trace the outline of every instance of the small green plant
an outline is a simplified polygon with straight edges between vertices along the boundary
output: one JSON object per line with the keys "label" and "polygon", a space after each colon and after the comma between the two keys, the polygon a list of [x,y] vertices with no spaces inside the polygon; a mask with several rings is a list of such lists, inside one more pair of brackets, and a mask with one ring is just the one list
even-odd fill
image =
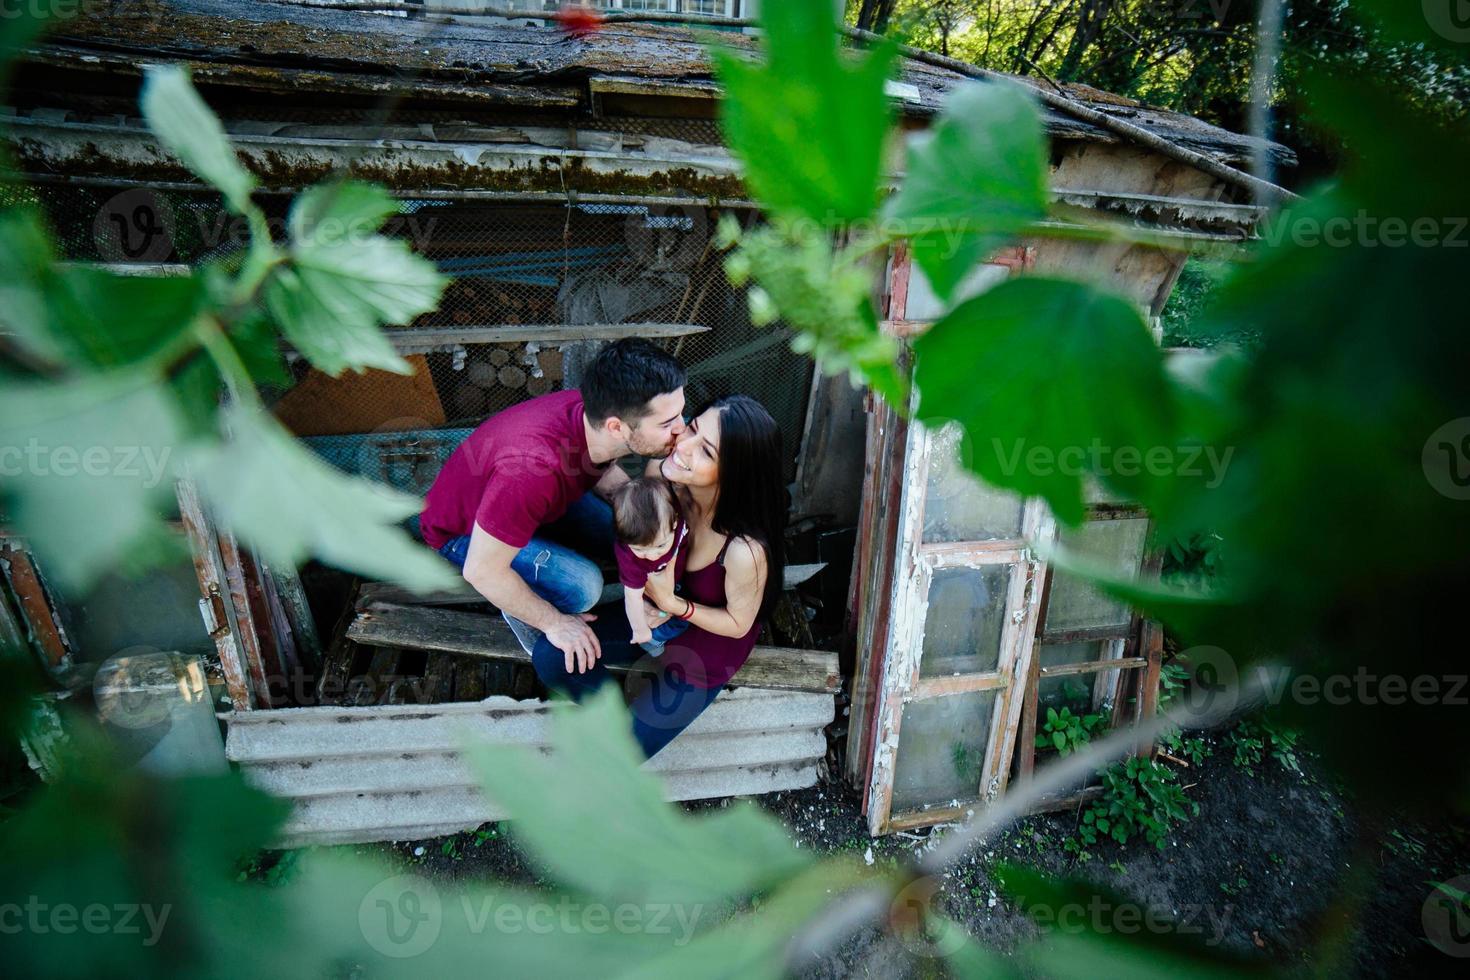
{"label": "small green plant", "polygon": [[1296,746],[1299,736],[1298,732],[1272,722],[1269,718],[1261,718],[1260,727],[1267,738],[1271,757],[1287,770],[1300,773],[1300,767],[1296,754]]}
{"label": "small green plant", "polygon": [[1107,836],[1123,845],[1140,835],[1157,848],[1164,849],[1170,829],[1200,812],[1197,804],[1187,799],[1174,771],[1149,759],[1132,758],[1101,771],[1103,794],[1083,812],[1077,836],[1067,841],[1065,848],[1076,855]]}
{"label": "small green plant", "polygon": [[1166,707],[1183,693],[1191,675],[1189,670],[1179,663],[1172,662],[1162,665],[1160,676],[1160,707]]}
{"label": "small green plant", "polygon": [[1238,876],[1233,882],[1226,881],[1222,881],[1219,886],[1222,893],[1229,897],[1235,898],[1241,895],[1247,887],[1248,883],[1246,878],[1242,876]]}
{"label": "small green plant", "polygon": [[1159,746],[1171,756],[1184,760],[1195,766],[1201,765],[1213,752],[1213,748],[1203,736],[1186,737],[1182,731],[1176,729],[1159,736]]}
{"label": "small green plant", "polygon": [[1226,735],[1227,742],[1234,750],[1233,762],[1239,769],[1252,770],[1261,763],[1266,754],[1288,771],[1300,773],[1300,766],[1296,753],[1296,746],[1299,736],[1298,732],[1275,723],[1264,717],[1259,717],[1254,720],[1244,719]]}
{"label": "small green plant", "polygon": [[499,835],[498,826],[492,826],[481,828],[474,832],[474,846],[477,848],[483,845],[488,841],[498,839]]}
{"label": "small green plant", "polygon": [[1233,762],[1236,767],[1252,772],[1262,761],[1265,745],[1265,738],[1258,726],[1250,721],[1242,721],[1226,735],[1227,742],[1233,750]]}
{"label": "small green plant", "polygon": [[1059,710],[1047,707],[1046,720],[1042,730],[1036,736],[1036,747],[1041,748],[1054,748],[1063,758],[1081,746],[1090,742],[1093,734],[1100,730],[1105,724],[1100,714],[1074,715],[1069,708],[1064,706]]}
{"label": "small green plant", "polygon": [[1426,848],[1424,843],[1416,838],[1405,834],[1397,829],[1391,830],[1385,843],[1389,850],[1397,856],[1419,862],[1423,862],[1426,856]]}

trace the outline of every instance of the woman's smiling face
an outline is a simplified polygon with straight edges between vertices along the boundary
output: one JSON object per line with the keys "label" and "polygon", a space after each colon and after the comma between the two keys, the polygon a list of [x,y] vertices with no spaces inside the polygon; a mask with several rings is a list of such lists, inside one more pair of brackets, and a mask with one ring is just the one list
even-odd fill
{"label": "woman's smiling face", "polygon": [[712,408],[690,421],[686,430],[668,457],[663,460],[660,467],[661,474],[671,482],[694,487],[714,486],[718,483],[719,467],[720,411]]}

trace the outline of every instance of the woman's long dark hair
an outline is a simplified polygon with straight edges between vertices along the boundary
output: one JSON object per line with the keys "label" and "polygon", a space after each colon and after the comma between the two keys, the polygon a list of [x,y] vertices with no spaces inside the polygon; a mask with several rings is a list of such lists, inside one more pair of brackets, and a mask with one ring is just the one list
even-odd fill
{"label": "woman's long dark hair", "polygon": [[784,588],[784,544],[787,519],[787,506],[781,433],[773,418],[759,402],[745,395],[735,394],[720,398],[710,406],[720,412],[719,485],[712,527],[717,533],[747,537],[764,545],[767,558],[767,573],[759,617],[767,616]]}

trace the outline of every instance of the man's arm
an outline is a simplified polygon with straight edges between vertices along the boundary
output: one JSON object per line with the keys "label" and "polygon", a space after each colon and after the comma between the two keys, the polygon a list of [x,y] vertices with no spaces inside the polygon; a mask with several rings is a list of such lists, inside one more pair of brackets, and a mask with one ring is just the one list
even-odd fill
{"label": "man's arm", "polygon": [[464,579],[497,608],[539,630],[565,655],[567,671],[586,672],[600,655],[600,646],[596,636],[586,623],[596,617],[590,614],[565,614],[537,595],[510,566],[520,549],[499,540],[476,524],[473,528],[463,572]]}

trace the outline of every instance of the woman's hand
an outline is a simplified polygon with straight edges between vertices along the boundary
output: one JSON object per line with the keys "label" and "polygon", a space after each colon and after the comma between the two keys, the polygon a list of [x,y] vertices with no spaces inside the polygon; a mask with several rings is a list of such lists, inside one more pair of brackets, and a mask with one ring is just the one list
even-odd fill
{"label": "woman's hand", "polygon": [[[671,613],[677,608],[682,608],[682,601],[675,596],[673,578],[673,561],[663,571],[649,574],[644,589],[645,597],[661,610]],[[667,618],[659,616],[660,620]]]}
{"label": "woman's hand", "polygon": [[670,617],[668,613],[660,609],[645,598],[644,605],[645,618],[650,630],[664,624],[669,621]]}

